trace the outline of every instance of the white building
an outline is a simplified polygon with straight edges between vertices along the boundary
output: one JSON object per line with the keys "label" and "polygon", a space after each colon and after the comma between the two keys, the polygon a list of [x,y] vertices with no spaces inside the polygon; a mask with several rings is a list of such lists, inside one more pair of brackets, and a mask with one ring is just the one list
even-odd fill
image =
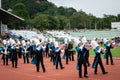
{"label": "white building", "polygon": [[111,22],[111,28],[114,29],[120,29],[120,22]]}

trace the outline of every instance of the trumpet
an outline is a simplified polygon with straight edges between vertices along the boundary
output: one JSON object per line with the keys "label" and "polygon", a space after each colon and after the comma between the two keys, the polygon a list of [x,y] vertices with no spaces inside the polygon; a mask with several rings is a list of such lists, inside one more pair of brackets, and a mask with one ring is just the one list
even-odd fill
{"label": "trumpet", "polygon": [[104,54],[106,50],[106,49],[101,47],[100,49],[100,53]]}

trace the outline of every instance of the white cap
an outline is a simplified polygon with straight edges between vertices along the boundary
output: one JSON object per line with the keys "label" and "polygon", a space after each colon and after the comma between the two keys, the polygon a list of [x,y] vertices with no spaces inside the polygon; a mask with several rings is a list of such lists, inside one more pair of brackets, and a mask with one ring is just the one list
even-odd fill
{"label": "white cap", "polygon": [[38,39],[34,39],[36,45],[39,45],[40,43],[40,41]]}
{"label": "white cap", "polygon": [[26,44],[25,40],[22,40],[22,45],[25,46],[26,46]]}
{"label": "white cap", "polygon": [[83,37],[81,40],[84,45],[87,41],[86,38],[87,37]]}
{"label": "white cap", "polygon": [[104,44],[109,41],[105,38],[103,40]]}
{"label": "white cap", "polygon": [[11,45],[15,44],[15,40],[12,40],[11,44],[13,44]]}
{"label": "white cap", "polygon": [[68,37],[69,42],[72,40],[71,36]]}
{"label": "white cap", "polygon": [[59,47],[59,43],[57,42],[55,42],[55,47]]}
{"label": "white cap", "polygon": [[91,44],[94,50],[97,46],[99,46],[97,42],[94,40],[93,41],[92,39]]}
{"label": "white cap", "polygon": [[49,41],[52,42],[52,38],[49,38]]}
{"label": "white cap", "polygon": [[74,39],[74,41],[77,46],[80,42],[78,38]]}
{"label": "white cap", "polygon": [[30,41],[27,41],[27,44],[30,44]]}
{"label": "white cap", "polygon": [[69,39],[65,38],[64,41],[65,44],[67,44],[67,40]]}
{"label": "white cap", "polygon": [[6,44],[7,43],[6,40],[3,40],[3,44]]}
{"label": "white cap", "polygon": [[20,44],[20,42],[17,38],[17,44]]}
{"label": "white cap", "polygon": [[53,37],[52,42],[55,42],[55,38],[54,39]]}

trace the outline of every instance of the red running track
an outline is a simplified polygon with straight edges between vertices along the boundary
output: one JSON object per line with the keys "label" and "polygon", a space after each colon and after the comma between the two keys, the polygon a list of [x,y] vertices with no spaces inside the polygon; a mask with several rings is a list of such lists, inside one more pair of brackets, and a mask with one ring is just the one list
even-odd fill
{"label": "red running track", "polygon": [[[88,74],[89,78],[79,78],[78,73],[78,71],[76,69],[76,55],[75,57],[75,61],[70,61],[68,65],[65,64],[65,60],[62,60],[63,66],[66,68],[62,70],[59,68],[60,69],[56,70],[49,58],[44,58],[45,68],[46,66],[46,71],[47,72],[43,73],[41,67],[40,68],[40,72],[36,72],[36,68],[35,65],[29,64],[23,64],[23,59],[19,59],[19,61],[18,68],[12,68],[11,62],[9,60],[9,64],[8,66],[4,66],[1,59],[0,60],[0,80],[120,80],[120,58],[118,59],[114,58],[114,64],[116,65],[105,65],[105,59],[102,59],[105,69],[108,73],[109,74],[103,75],[102,73],[99,66],[98,70],[98,74],[96,75],[94,75],[94,69],[92,69],[90,65],[90,67],[88,67]],[[94,58],[92,57],[90,57],[90,63],[92,64]],[[0,56],[1,58],[1,54]]]}

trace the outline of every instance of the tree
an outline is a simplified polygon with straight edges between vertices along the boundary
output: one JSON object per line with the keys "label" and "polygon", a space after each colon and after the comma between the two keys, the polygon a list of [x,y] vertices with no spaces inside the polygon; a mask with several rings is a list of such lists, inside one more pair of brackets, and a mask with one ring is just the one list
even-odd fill
{"label": "tree", "polygon": [[104,18],[104,22],[105,26],[104,24],[105,28],[110,29],[111,29],[111,22],[116,22],[117,21],[117,17],[113,15],[106,15],[105,13],[103,20]]}
{"label": "tree", "polygon": [[79,11],[79,12],[73,14],[70,18],[71,28],[74,29],[74,28],[81,29],[87,29],[85,28],[89,29],[90,25],[90,21],[91,21],[89,16],[84,12],[83,11]]}
{"label": "tree", "polygon": [[49,23],[50,24],[49,29],[52,30],[59,29],[59,20],[54,16],[49,15],[48,17]]}
{"label": "tree", "polygon": [[13,8],[13,13],[16,14],[16,15],[21,17],[25,19],[25,20],[29,20],[29,14],[27,10],[25,5],[22,3],[17,3]]}
{"label": "tree", "polygon": [[120,22],[120,14],[118,14],[117,17],[117,21]]}
{"label": "tree", "polygon": [[67,25],[70,21],[67,17],[60,15],[56,15],[55,18],[56,18],[58,22],[58,27],[56,28],[60,30],[67,29],[70,27]]}
{"label": "tree", "polygon": [[36,15],[34,19],[31,20],[32,25],[36,28],[40,30],[47,29],[49,29],[50,25],[49,23],[48,16],[47,14],[40,14],[40,13]]}
{"label": "tree", "polygon": [[14,6],[13,7],[13,13],[18,16],[24,19],[25,21],[26,22],[22,22],[15,25],[17,26],[24,26],[24,27],[29,24],[30,24],[30,19],[29,14],[27,10],[25,5],[22,3],[18,3]]}

